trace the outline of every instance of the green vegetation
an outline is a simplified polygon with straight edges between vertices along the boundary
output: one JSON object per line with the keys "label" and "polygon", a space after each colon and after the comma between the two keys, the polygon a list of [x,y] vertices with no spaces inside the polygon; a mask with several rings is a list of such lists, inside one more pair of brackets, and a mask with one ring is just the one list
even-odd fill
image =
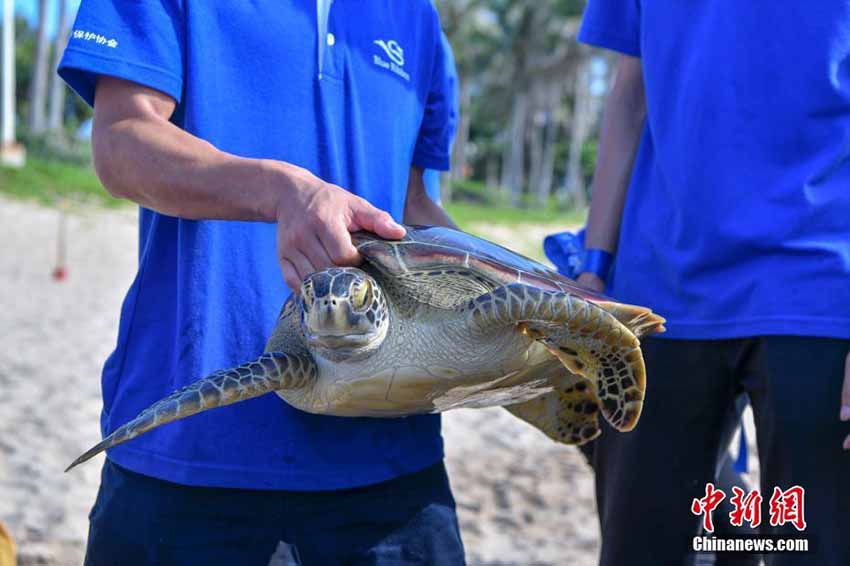
{"label": "green vegetation", "polygon": [[91,167],[69,162],[47,159],[40,156],[28,156],[25,167],[18,169],[0,167],[0,192],[50,205],[56,203],[59,198],[65,197],[75,201],[89,202],[110,207],[122,206],[122,201],[114,198],[103,188]]}
{"label": "green vegetation", "polygon": [[523,223],[546,224],[576,224],[584,221],[585,211],[560,205],[552,198],[547,206],[542,207],[528,198],[522,199],[519,206],[511,206],[508,192],[488,186],[481,182],[469,179],[452,182],[451,188],[451,200],[444,207],[458,224],[465,227],[471,224],[518,224]]}
{"label": "green vegetation", "polygon": [[562,204],[569,201],[582,208],[586,205],[595,152],[595,142],[603,95],[612,68],[610,55],[578,44],[576,37],[586,0],[550,0],[531,2],[512,0],[435,0],[444,30],[451,45],[458,73],[459,123],[452,160],[452,178],[486,182],[494,191],[499,184],[512,205],[522,208],[547,207],[553,196]]}
{"label": "green vegetation", "polygon": [[583,222],[585,217],[584,211],[570,210],[561,210],[554,206],[543,208],[514,208],[506,206],[489,206],[464,202],[454,202],[446,205],[445,208],[455,221],[461,226],[467,226],[471,224],[520,224],[524,223],[545,224],[579,224]]}
{"label": "green vegetation", "polygon": [[[127,204],[109,195],[99,182],[91,166],[68,161],[63,161],[30,154],[25,167],[20,169],[0,168],[0,192],[20,198],[34,200],[47,205],[54,205],[59,198],[65,197],[77,202],[81,201],[111,207],[121,206]],[[577,224],[583,222],[584,212],[559,208],[553,204],[544,208],[511,207],[495,198],[473,198],[474,192],[480,188],[468,181],[461,190],[455,189],[456,201],[448,204],[445,208],[460,226],[475,224],[496,224],[507,225],[528,223],[541,224]]]}

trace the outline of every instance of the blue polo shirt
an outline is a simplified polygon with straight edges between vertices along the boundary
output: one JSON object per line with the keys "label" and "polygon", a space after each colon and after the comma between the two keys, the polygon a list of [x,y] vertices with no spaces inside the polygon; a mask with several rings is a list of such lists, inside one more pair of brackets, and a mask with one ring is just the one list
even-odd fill
{"label": "blue polo shirt", "polygon": [[646,0],[589,0],[579,40],[642,58],[648,113],[626,201],[611,293],[626,302],[648,305],[667,318],[667,338],[727,338],[777,334],[850,338],[850,43],[850,11],[845,0],[772,4],[731,0],[652,1]]}
{"label": "blue polo shirt", "polygon": [[[224,151],[246,157],[276,159],[293,163],[364,198],[401,220],[410,165],[446,170],[449,161],[448,100],[438,17],[429,1],[356,0],[269,2],[116,2],[112,0],[83,0],[58,72],[91,105],[97,75],[117,76],[161,91],[178,101],[172,122]],[[141,209],[139,269],[123,304],[117,346],[104,366],[102,429],[104,436],[161,397],[220,368],[230,367],[259,356],[288,295],[275,256],[276,225],[233,221],[190,221]],[[203,486],[303,490],[339,489],[382,481],[426,467],[443,457],[439,417],[430,415],[398,419],[357,419],[310,415],[292,408],[273,394],[171,423],[109,451],[108,458],[133,471],[178,483]]]}
{"label": "blue polo shirt", "polygon": [[[446,35],[442,33],[442,42],[444,54],[444,62],[448,88],[449,114],[449,121],[450,149],[451,150],[457,129],[460,114],[459,87],[459,79],[451,46]],[[440,172],[433,169],[426,169],[423,174],[423,180],[428,196],[434,201],[439,203],[441,199]]]}

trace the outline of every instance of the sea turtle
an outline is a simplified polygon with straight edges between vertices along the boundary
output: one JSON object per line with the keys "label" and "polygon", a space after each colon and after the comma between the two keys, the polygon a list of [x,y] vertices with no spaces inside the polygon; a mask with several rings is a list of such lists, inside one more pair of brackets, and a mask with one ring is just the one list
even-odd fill
{"label": "sea turtle", "polygon": [[619,431],[633,429],[641,412],[645,383],[645,371],[638,336],[663,331],[664,319],[643,307],[622,304],[586,290],[546,266],[487,241],[456,230],[439,227],[409,226],[403,240],[388,241],[366,232],[353,233],[353,241],[365,261],[360,268],[331,268],[306,276],[300,292],[287,300],[263,355],[247,364],[214,373],[154,404],[78,458],[68,469],[111,447],[127,441],[155,427],[207,410],[274,392],[294,407],[308,412],[341,416],[393,417],[465,407],[502,406],[559,442],[584,444],[599,434],[598,411]]}

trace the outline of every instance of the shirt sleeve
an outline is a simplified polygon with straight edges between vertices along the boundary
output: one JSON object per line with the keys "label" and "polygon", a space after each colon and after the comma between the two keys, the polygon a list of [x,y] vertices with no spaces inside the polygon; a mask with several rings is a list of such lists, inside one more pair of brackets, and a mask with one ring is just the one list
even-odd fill
{"label": "shirt sleeve", "polygon": [[449,41],[443,41],[438,22],[437,25],[435,55],[429,92],[427,96],[423,118],[413,156],[413,164],[423,169],[449,170],[450,165],[450,149],[457,123],[457,95],[456,91],[457,75],[450,53]]}
{"label": "shirt sleeve", "polygon": [[184,38],[181,0],[83,0],[57,71],[62,79],[89,104],[93,106],[96,82],[98,75],[107,75],[131,81],[163,92],[179,103],[183,87],[183,64]]}
{"label": "shirt sleeve", "polygon": [[640,57],[640,0],[588,0],[578,38],[582,42],[599,47],[616,51],[631,56]]}

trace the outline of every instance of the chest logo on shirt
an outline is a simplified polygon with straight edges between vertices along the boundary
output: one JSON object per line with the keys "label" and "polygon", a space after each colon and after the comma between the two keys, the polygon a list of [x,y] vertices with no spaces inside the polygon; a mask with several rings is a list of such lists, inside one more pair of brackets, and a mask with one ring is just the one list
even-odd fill
{"label": "chest logo on shirt", "polygon": [[373,63],[377,66],[389,70],[405,80],[409,81],[410,77],[409,73],[404,70],[404,52],[402,47],[394,40],[384,41],[386,40],[375,40],[374,43],[382,49],[384,54],[391,60],[389,62],[379,54],[373,54]]}

